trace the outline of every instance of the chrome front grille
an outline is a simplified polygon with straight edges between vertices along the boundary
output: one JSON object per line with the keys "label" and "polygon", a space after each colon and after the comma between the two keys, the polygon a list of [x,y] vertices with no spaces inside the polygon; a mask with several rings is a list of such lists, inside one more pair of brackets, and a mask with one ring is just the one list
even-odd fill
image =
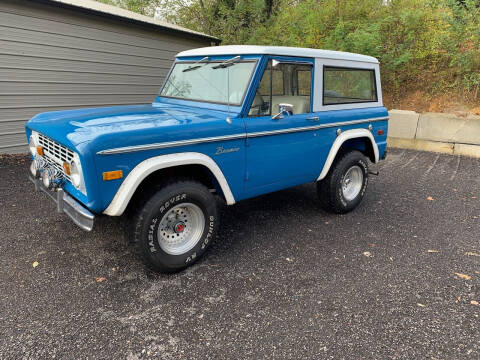
{"label": "chrome front grille", "polygon": [[70,176],[66,174],[63,165],[64,162],[70,163],[73,159],[74,155],[73,151],[56,142],[42,134],[38,134],[39,145],[43,148],[44,155],[43,158],[49,165],[53,167],[57,170],[69,181],[71,181]]}

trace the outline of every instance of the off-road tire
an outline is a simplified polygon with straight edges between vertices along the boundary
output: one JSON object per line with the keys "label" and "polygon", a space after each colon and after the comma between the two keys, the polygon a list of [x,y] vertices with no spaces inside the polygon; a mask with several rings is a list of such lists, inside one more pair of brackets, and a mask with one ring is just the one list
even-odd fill
{"label": "off-road tire", "polygon": [[[333,163],[326,177],[317,183],[317,190],[320,206],[327,211],[340,214],[350,212],[358,206],[364,197],[368,183],[368,160],[360,151],[352,150],[340,153]],[[348,170],[355,166],[359,167],[363,176],[363,180],[360,191],[356,197],[350,200],[347,200],[342,189],[343,182]]]}
{"label": "off-road tire", "polygon": [[[193,264],[204,254],[215,236],[219,221],[217,200],[204,185],[195,181],[181,179],[168,183],[155,192],[147,201],[132,210],[127,229],[132,243],[139,258],[148,268],[156,272],[170,273],[179,271]],[[193,204],[203,213],[204,227],[200,237],[192,248],[181,254],[172,254],[162,248],[159,240],[160,234],[158,228],[164,217],[171,209],[182,204]]]}

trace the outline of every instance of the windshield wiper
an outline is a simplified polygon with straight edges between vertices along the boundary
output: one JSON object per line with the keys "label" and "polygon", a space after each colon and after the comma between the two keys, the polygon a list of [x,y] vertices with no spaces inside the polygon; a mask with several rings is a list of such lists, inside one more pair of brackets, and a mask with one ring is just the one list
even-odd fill
{"label": "windshield wiper", "polygon": [[201,67],[203,65],[197,65],[203,62],[205,62],[209,60],[210,58],[207,56],[196,62],[187,68],[181,71],[184,72],[185,72],[197,69]]}
{"label": "windshield wiper", "polygon": [[241,58],[241,56],[235,56],[234,58],[227,60],[219,64],[212,67],[212,69],[225,68],[233,65],[238,62]]}

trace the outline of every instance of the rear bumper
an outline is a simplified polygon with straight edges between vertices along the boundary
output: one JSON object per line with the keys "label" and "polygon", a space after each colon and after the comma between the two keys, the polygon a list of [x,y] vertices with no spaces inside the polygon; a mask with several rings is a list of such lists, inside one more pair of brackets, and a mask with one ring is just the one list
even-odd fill
{"label": "rear bumper", "polygon": [[93,229],[95,215],[85,208],[77,201],[60,188],[55,191],[47,190],[40,179],[35,179],[29,175],[29,179],[34,183],[36,191],[41,191],[47,194],[56,204],[58,213],[64,213],[70,217],[74,223],[84,230],[89,231]]}

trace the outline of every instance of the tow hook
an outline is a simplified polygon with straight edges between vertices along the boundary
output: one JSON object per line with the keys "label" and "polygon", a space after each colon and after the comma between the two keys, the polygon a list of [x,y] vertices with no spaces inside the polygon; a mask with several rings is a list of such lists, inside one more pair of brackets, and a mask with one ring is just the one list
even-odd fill
{"label": "tow hook", "polygon": [[369,174],[377,176],[379,175],[379,171],[375,171],[369,170]]}

